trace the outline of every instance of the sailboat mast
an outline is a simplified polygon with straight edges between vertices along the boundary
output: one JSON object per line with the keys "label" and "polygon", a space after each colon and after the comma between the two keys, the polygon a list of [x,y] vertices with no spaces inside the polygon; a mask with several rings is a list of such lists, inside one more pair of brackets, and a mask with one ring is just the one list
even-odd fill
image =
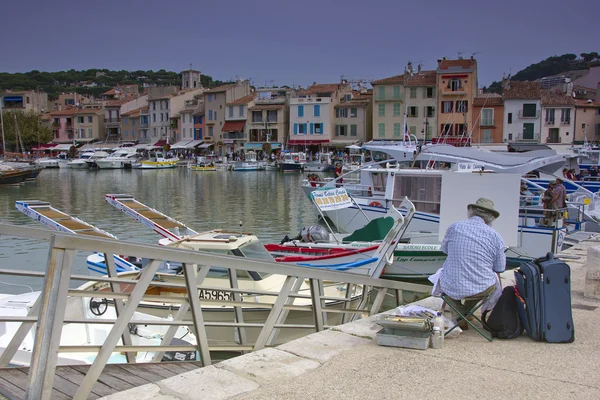
{"label": "sailboat mast", "polygon": [[3,157],[6,157],[6,146],[5,139],[4,124],[4,120],[3,116],[2,107],[3,100],[4,99],[0,100],[0,121],[2,137],[3,153]]}

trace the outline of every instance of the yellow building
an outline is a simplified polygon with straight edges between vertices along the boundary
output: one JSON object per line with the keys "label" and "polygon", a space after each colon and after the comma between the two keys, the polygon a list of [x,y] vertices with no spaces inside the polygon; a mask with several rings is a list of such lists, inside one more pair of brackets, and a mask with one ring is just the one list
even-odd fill
{"label": "yellow building", "polygon": [[373,123],[372,136],[373,140],[393,139],[398,140],[403,140],[402,127],[404,123],[404,83],[405,75],[403,74],[378,80],[372,81],[373,90],[372,103],[372,117]]}

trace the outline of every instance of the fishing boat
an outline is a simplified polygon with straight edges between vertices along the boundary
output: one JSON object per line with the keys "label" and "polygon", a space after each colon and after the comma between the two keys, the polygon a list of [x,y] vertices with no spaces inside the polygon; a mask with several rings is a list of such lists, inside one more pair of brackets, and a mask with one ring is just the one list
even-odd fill
{"label": "fishing boat", "polygon": [[292,153],[287,150],[282,151],[283,157],[280,163],[280,167],[282,172],[302,172],[304,166],[306,162],[306,154],[301,152]]}
{"label": "fishing boat", "polygon": [[189,169],[195,171],[209,172],[213,172],[217,170],[217,167],[213,164],[206,164],[202,162],[199,163],[194,165],[189,165]]}
{"label": "fishing boat", "polygon": [[99,169],[119,169],[130,168],[138,161],[139,157],[135,148],[129,147],[121,147],[113,153],[104,158],[95,160],[95,163]]}
{"label": "fishing boat", "polygon": [[179,159],[177,158],[165,158],[163,153],[159,151],[152,151],[147,159],[141,160],[137,166],[137,168],[142,169],[160,169],[175,168]]}
{"label": "fishing boat", "polygon": [[[414,206],[408,201],[399,207],[405,210],[405,217],[393,207],[388,210],[387,215],[371,223],[369,227],[350,238],[347,246],[341,245],[337,242],[312,246],[285,244],[279,245],[271,244],[263,245],[265,254],[270,254],[270,259],[279,262],[321,268],[328,268],[358,273],[372,274],[379,257],[377,253],[386,238],[397,244],[408,226],[414,213]],[[198,232],[179,221],[138,201],[132,196],[120,194],[108,194],[104,197],[108,203],[157,233],[164,238],[158,242],[163,245],[189,237],[195,237]],[[435,272],[446,257],[439,252],[435,252],[432,247],[422,247],[420,257],[428,261],[423,268],[416,268],[411,264],[392,266],[401,262],[419,262],[415,253],[420,251],[414,246],[402,252],[394,251],[394,264],[386,267],[385,273],[392,277],[400,277],[404,275],[417,275],[422,278]],[[344,189],[334,193],[320,192],[321,201],[328,201],[332,206],[337,201],[337,207],[347,204],[349,199],[344,199]],[[399,227],[403,232],[393,232],[393,226]],[[364,237],[371,238],[366,241]]]}
{"label": "fishing boat", "polygon": [[[562,168],[566,157],[551,150],[543,150],[524,153],[493,153],[481,151],[474,148],[460,148],[447,145],[428,146],[414,158],[414,153],[394,146],[371,146],[364,144],[366,149],[385,152],[391,156],[389,162],[396,162],[399,167],[389,167],[371,164],[359,168],[359,181],[351,181],[344,178],[343,185],[353,197],[362,210],[355,206],[338,210],[327,210],[324,214],[335,226],[339,232],[350,233],[366,225],[368,221],[384,214],[391,203],[395,204],[405,196],[413,201],[417,210],[405,237],[410,243],[431,244],[439,244],[439,230],[442,180],[445,173],[462,174],[483,173],[509,173],[521,176],[534,170],[551,175]],[[572,234],[581,224],[581,220],[574,220],[569,232],[561,219],[550,226],[541,225],[544,213],[541,206],[522,207],[519,216],[519,245],[506,250],[507,257],[510,267],[538,257],[549,251],[560,252],[567,236]],[[543,189],[524,178],[524,182],[539,192]],[[334,180],[323,183],[325,187],[334,187],[338,184]],[[307,194],[316,188],[307,184],[302,187]],[[403,168],[406,159],[413,168]],[[572,212],[575,217],[582,212]]]}
{"label": "fishing boat", "polygon": [[252,150],[248,150],[244,155],[244,161],[237,161],[233,163],[232,170],[235,171],[257,171],[265,169],[265,165],[263,165],[258,161],[256,152]]}
{"label": "fishing boat", "polygon": [[[98,320],[115,320],[117,316],[114,307],[101,298],[77,297],[68,297],[66,307],[66,314],[72,319],[88,319],[95,322],[89,323],[67,323],[62,326],[60,346],[102,346],[112,328],[112,323],[100,324]],[[136,321],[172,321],[172,317],[163,318],[139,312],[134,312],[129,327],[132,346],[159,346],[167,331],[168,326],[136,324]],[[26,317],[38,299],[41,292],[31,292],[18,295],[8,295],[0,294],[0,315],[4,317]],[[35,329],[31,329],[17,350],[10,363],[17,366],[29,366],[35,346]],[[57,365],[91,365],[96,358],[97,352],[69,352],[59,353]],[[0,355],[6,349],[21,324],[20,322],[0,322]],[[196,345],[197,341],[195,336],[188,327],[178,327],[174,340],[179,344]],[[195,351],[186,352],[170,352],[165,354],[162,360],[197,360],[197,355]],[[152,362],[155,352],[135,352],[135,362]],[[108,362],[112,364],[119,364],[128,362],[124,353],[112,353]]]}
{"label": "fishing boat", "polygon": [[59,159],[55,157],[44,157],[36,160],[35,163],[43,168],[51,169],[55,169],[59,168]]}
{"label": "fishing boat", "polygon": [[21,170],[0,170],[0,185],[18,185],[26,181],[27,177],[31,174],[29,171]]}
{"label": "fishing boat", "polygon": [[333,171],[335,168],[331,158],[332,153],[320,153],[318,156],[316,161],[307,161],[304,167],[304,172],[320,172]]}

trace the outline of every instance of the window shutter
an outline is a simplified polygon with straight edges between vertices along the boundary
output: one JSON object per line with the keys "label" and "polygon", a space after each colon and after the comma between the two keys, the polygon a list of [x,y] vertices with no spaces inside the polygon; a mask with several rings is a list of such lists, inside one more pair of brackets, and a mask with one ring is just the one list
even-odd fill
{"label": "window shutter", "polygon": [[298,134],[298,124],[296,123],[294,123],[294,134]]}
{"label": "window shutter", "polygon": [[418,107],[414,107],[415,113],[414,117],[418,117]]}
{"label": "window shutter", "polygon": [[310,123],[310,134],[313,134],[314,132],[314,124],[312,123]]}

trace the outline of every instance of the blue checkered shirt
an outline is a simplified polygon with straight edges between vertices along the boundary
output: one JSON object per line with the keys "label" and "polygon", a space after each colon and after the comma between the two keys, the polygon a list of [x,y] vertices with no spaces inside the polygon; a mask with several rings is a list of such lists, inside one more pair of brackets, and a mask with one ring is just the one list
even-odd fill
{"label": "blue checkered shirt", "polygon": [[441,250],[449,256],[444,263],[439,282],[441,290],[447,295],[457,300],[480,293],[496,283],[497,278],[495,272],[503,272],[506,266],[505,247],[503,240],[497,231],[485,224],[482,218],[475,216],[467,220],[457,222],[449,226],[441,245]]}

